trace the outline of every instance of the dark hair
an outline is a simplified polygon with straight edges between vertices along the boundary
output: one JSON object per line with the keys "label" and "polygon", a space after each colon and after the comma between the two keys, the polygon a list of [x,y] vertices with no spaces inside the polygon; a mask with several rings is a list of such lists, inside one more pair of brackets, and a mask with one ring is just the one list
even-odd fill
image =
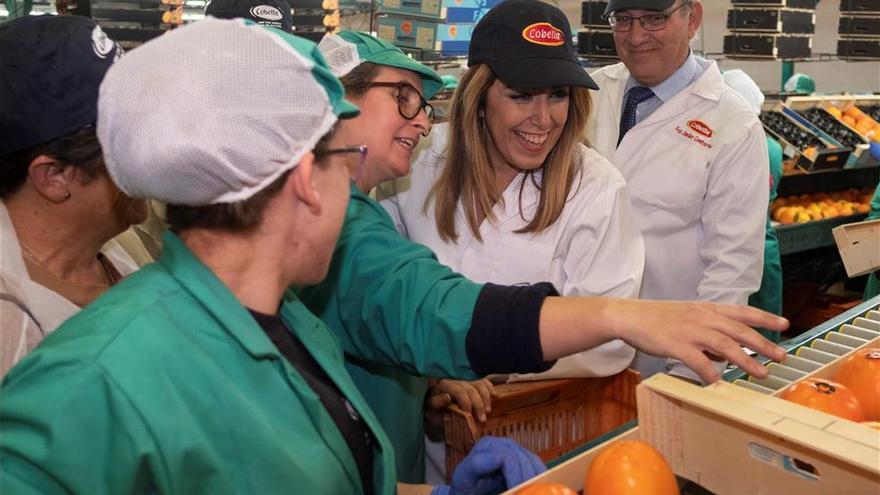
{"label": "dark hair", "polygon": [[381,66],[371,62],[364,62],[359,65],[348,73],[340,78],[340,81],[344,87],[347,95],[357,97],[362,96],[369,88],[369,84],[373,82],[379,71]]}
{"label": "dark hair", "polygon": [[[260,222],[265,209],[270,200],[281,190],[293,169],[290,169],[266,187],[246,200],[230,203],[214,204],[202,206],[192,206],[168,204],[166,208],[166,221],[170,229],[176,233],[195,228],[202,228],[220,230],[239,233],[246,233],[255,228]],[[332,129],[315,146],[313,151],[317,153],[326,149],[329,138],[332,134]],[[318,167],[323,165],[317,162]]]}
{"label": "dark hair", "polygon": [[7,198],[20,189],[27,179],[30,163],[39,156],[45,155],[57,160],[66,165],[78,168],[83,172],[84,181],[91,180],[104,170],[104,164],[101,147],[96,135],[95,126],[89,125],[72,133],[49,142],[0,156],[0,198]]}

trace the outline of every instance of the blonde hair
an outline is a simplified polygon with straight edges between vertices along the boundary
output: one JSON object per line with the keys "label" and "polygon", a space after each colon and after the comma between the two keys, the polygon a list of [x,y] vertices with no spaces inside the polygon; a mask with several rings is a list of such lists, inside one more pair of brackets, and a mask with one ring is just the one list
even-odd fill
{"label": "blonde hair", "polygon": [[[456,241],[458,237],[455,222],[457,203],[462,202],[468,227],[477,240],[482,241],[479,231],[480,217],[493,222],[497,219],[493,212],[494,205],[503,199],[503,192],[496,188],[494,170],[490,162],[487,145],[491,137],[479,114],[485,106],[485,97],[497,77],[486,64],[479,64],[468,69],[455,92],[451,103],[449,123],[450,131],[446,151],[446,162],[441,174],[429,193],[424,206],[425,212],[432,200],[435,205],[435,221],[440,237],[445,241]],[[588,89],[572,86],[567,121],[558,141],[542,165],[543,176],[541,185],[537,183],[532,170],[524,174],[520,188],[520,200],[526,180],[531,180],[540,190],[539,204],[534,216],[527,225],[514,232],[519,233],[541,232],[551,226],[560,216],[576,179],[580,178],[579,155],[579,143],[585,143],[586,125],[591,109],[591,99]],[[520,216],[526,221],[520,201]]]}

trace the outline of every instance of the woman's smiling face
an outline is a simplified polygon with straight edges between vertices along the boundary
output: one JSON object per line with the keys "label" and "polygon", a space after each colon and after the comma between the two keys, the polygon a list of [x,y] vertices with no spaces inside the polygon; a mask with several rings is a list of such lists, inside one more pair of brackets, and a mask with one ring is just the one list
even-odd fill
{"label": "woman's smiling face", "polygon": [[532,170],[540,168],[558,141],[567,121],[570,101],[568,87],[543,88],[523,90],[507,87],[501,80],[496,80],[486,94],[483,118],[491,138],[489,144],[489,157],[497,173],[507,167],[517,170]]}
{"label": "woman's smiling face", "polygon": [[[346,145],[365,144],[368,148],[367,162],[362,177],[358,182],[361,187],[367,190],[385,181],[404,176],[409,173],[413,151],[423,134],[430,129],[431,123],[425,111],[421,111],[412,119],[405,119],[398,109],[398,89],[385,86],[376,86],[369,89],[360,97],[346,96],[362,110],[358,117],[339,122],[340,130]],[[419,76],[411,71],[386,66],[382,66],[372,82],[377,83],[405,83],[422,95],[422,82]]]}

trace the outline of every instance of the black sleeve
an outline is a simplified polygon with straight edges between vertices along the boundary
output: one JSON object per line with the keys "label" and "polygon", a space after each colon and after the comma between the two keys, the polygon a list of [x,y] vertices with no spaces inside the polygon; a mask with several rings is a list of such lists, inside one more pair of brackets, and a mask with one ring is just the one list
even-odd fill
{"label": "black sleeve", "polygon": [[480,292],[473,313],[471,327],[466,339],[466,351],[473,370],[479,376],[495,373],[529,373],[542,372],[551,368],[555,361],[545,363],[539,335],[539,327],[541,307],[546,297],[559,295],[551,283],[517,286],[504,286],[486,283]]}

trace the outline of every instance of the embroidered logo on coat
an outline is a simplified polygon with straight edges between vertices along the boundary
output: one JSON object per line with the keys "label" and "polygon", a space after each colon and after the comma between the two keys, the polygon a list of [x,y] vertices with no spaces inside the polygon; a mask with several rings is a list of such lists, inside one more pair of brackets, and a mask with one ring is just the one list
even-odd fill
{"label": "embroidered logo on coat", "polygon": [[690,120],[687,124],[689,128],[702,135],[710,139],[713,135],[713,131],[708,125],[701,121],[697,120]]}

